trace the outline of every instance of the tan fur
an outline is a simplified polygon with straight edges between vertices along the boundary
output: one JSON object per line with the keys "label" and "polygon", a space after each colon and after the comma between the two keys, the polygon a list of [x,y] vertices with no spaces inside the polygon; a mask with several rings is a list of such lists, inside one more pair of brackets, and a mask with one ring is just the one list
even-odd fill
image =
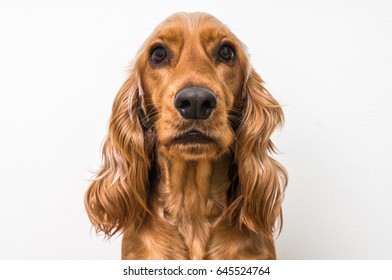
{"label": "tan fur", "polygon": [[[212,16],[201,13],[180,13],[172,16],[159,25],[143,46],[136,58],[130,75],[115,99],[108,133],[103,150],[103,165],[86,193],[85,203],[88,215],[96,229],[110,236],[123,231],[122,259],[276,259],[273,237],[276,222],[281,216],[281,207],[287,176],[285,169],[269,155],[276,150],[270,139],[271,134],[283,121],[283,113],[278,103],[263,87],[263,81],[250,65],[244,46],[225,26]],[[200,86],[210,88],[217,96],[217,105],[209,118],[204,120],[190,120],[182,118],[173,105],[174,96],[185,86]],[[215,141],[208,144],[174,144],[173,139],[182,133],[196,128]],[[150,52],[157,44],[166,46],[170,53],[170,62],[161,67],[155,67],[149,63]],[[236,49],[236,60],[229,64],[219,63],[216,58],[217,49],[224,44],[229,44]]]}

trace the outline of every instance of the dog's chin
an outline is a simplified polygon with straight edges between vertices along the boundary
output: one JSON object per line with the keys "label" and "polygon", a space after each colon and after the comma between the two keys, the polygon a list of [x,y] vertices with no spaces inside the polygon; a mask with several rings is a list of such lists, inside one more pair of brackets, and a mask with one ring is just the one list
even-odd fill
{"label": "dog's chin", "polygon": [[166,154],[173,158],[187,160],[196,160],[213,159],[221,156],[224,152],[220,145],[218,140],[210,137],[200,132],[196,131],[192,131],[172,137],[164,146]]}

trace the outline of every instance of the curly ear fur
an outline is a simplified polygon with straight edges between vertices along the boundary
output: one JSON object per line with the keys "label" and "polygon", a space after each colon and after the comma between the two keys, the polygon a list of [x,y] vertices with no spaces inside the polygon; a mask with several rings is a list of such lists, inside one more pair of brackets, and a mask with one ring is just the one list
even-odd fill
{"label": "curly ear fur", "polygon": [[234,144],[234,149],[235,161],[238,169],[237,173],[239,186],[237,190],[237,199],[233,202],[229,208],[229,212],[232,218],[237,217],[240,226],[245,225],[249,230],[265,234],[269,236],[273,233],[276,221],[280,216],[280,227],[282,224],[282,212],[281,207],[284,191],[287,184],[287,174],[283,166],[270,157],[270,153],[275,152],[275,148],[270,138],[273,131],[283,123],[283,113],[278,103],[268,92],[263,86],[263,81],[254,69],[250,69],[245,85],[241,124],[236,131],[236,141]]}
{"label": "curly ear fur", "polygon": [[114,102],[109,126],[109,130],[103,146],[103,163],[100,170],[92,182],[85,196],[85,206],[90,219],[97,232],[102,231],[106,236],[110,237],[117,233],[122,231],[124,227],[131,224],[137,228],[141,223],[148,209],[146,203],[148,175],[150,166],[149,149],[146,144],[140,118],[138,114],[143,94],[140,85],[140,81],[137,73],[133,72],[124,84],[117,95]]}

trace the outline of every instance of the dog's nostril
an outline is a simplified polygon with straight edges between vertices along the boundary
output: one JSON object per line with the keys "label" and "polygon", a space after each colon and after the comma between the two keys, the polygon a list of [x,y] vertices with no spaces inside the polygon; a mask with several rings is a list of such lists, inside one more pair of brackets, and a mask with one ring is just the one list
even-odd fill
{"label": "dog's nostril", "polygon": [[215,104],[214,106],[210,100],[207,100],[203,102],[201,106],[200,115],[208,117],[211,113],[213,108],[215,108]]}
{"label": "dog's nostril", "polygon": [[212,107],[210,103],[210,101],[204,101],[201,106],[202,109],[205,110],[211,109]]}
{"label": "dog's nostril", "polygon": [[187,100],[183,100],[180,105],[179,108],[181,109],[185,109],[191,106],[190,102]]}
{"label": "dog's nostril", "polygon": [[203,102],[201,106],[202,110],[210,110],[215,108],[216,106],[216,101],[215,97],[212,98]]}

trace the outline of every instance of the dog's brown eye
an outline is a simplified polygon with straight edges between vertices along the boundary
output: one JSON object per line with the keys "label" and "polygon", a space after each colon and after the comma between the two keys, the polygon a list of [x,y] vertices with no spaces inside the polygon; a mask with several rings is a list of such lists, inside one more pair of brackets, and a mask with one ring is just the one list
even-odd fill
{"label": "dog's brown eye", "polygon": [[235,52],[233,48],[231,46],[227,45],[224,45],[220,47],[219,51],[219,55],[220,59],[226,62],[230,62],[234,60],[235,58]]}
{"label": "dog's brown eye", "polygon": [[160,46],[153,48],[150,54],[150,60],[153,64],[158,65],[164,64],[167,63],[167,53],[165,48],[161,46]]}

